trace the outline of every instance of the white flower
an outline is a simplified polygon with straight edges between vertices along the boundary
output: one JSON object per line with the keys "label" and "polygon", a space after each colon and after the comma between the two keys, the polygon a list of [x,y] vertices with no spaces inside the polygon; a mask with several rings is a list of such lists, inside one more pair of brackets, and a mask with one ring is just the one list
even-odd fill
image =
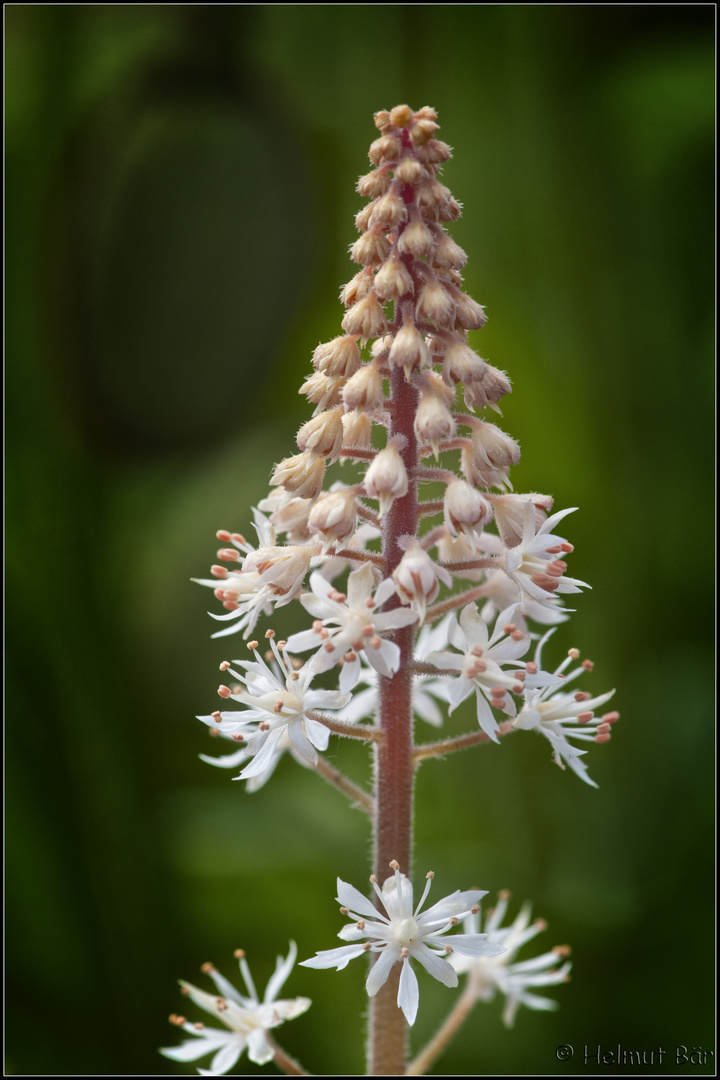
{"label": "white flower", "polygon": [[277,665],[274,672],[256,650],[256,661],[234,661],[246,671],[241,675],[226,662],[221,666],[243,685],[233,691],[225,685],[219,688],[220,696],[241,702],[249,707],[240,712],[216,712],[209,716],[197,717],[203,722],[240,741],[247,741],[246,756],[253,758],[236,779],[262,776],[266,781],[288,741],[299,756],[314,765],[318,761],[315,749],[326,750],[329,740],[329,729],[318,720],[309,716],[307,712],[317,709],[341,709],[349,703],[351,695],[338,691],[309,689],[314,673],[307,664],[295,672],[286,651],[281,653],[272,637],[270,641]]}
{"label": "white flower", "polygon": [[[310,581],[312,594],[302,594],[301,603],[316,618],[312,629],[292,635],[288,640],[288,649],[294,652],[303,652],[312,648],[319,649],[310,662],[313,671],[324,672],[337,664],[348,650],[364,651],[368,661],[380,675],[389,677],[399,669],[400,649],[395,643],[383,639],[380,635],[415,622],[417,617],[413,612],[400,608],[384,613],[376,610],[394,593],[393,583],[388,580],[381,583],[373,598],[374,574],[369,563],[348,575],[347,596],[333,588],[320,573],[312,573]],[[340,684],[342,690],[349,690],[354,686],[360,673],[360,661],[356,654],[354,659],[343,665]]]}
{"label": "white flower", "polygon": [[594,710],[608,701],[615,694],[614,690],[593,698],[588,692],[558,690],[558,686],[566,687],[570,682],[592,668],[591,661],[585,661],[565,676],[564,671],[572,660],[580,656],[574,648],[551,676],[539,671],[542,647],[555,630],[550,630],[538,644],[534,662],[527,665],[526,686],[524,693],[525,703],[512,726],[520,729],[540,731],[552,744],[554,761],[564,770],[566,763],[580,778],[593,787],[598,785],[587,776],[587,767],[581,758],[587,752],[572,745],[568,740],[603,743],[609,741],[611,725],[620,718],[617,712],[604,713],[599,723],[590,724],[594,717]]}
{"label": "white flower", "polygon": [[[525,673],[523,664],[518,670],[517,659],[526,652],[530,644],[530,637],[511,622],[517,606],[510,607],[499,614],[492,637],[486,622],[479,614],[475,605],[471,603],[462,610],[459,623],[451,622],[448,632],[449,641],[461,653],[439,652],[429,654],[426,659],[440,668],[458,671],[458,678],[451,681],[447,692],[452,711],[475,689],[477,700],[477,716],[480,727],[493,741],[498,742],[499,727],[492,712],[491,706],[504,712],[511,717],[516,716],[516,706],[508,691],[517,694],[523,693]],[[503,665],[513,664],[513,671],[503,671]]]}
{"label": "white flower", "polygon": [[[299,765],[310,768],[311,763],[296,750],[289,737],[286,729],[274,747],[272,756],[262,773],[247,778],[246,791],[250,793],[257,791],[269,780],[273,773],[277,764],[285,752],[289,752]],[[251,756],[246,745],[242,745],[237,751],[226,755],[216,756],[198,754],[200,760],[215,767],[231,769],[237,768]],[[233,740],[233,736],[214,727],[209,732],[225,740]],[[349,722],[344,713],[342,719]]]}
{"label": "white flower", "polygon": [[[549,1010],[558,1008],[556,1001],[529,992],[530,988],[567,982],[572,964],[567,962],[557,965],[570,952],[566,946],[559,946],[530,960],[515,962],[516,955],[523,946],[547,927],[543,919],[530,923],[530,906],[525,904],[511,925],[505,927],[501,925],[507,910],[509,893],[500,893],[496,908],[487,914],[483,928],[489,942],[503,945],[506,951],[495,957],[474,959],[455,954],[449,960],[458,974],[468,974],[469,986],[473,989],[478,1000],[491,1001],[498,991],[506,996],[503,1021],[508,1028],[513,1025],[516,1012],[520,1004],[535,1010]],[[464,928],[468,934],[476,933],[482,928],[479,914],[472,914],[464,920]]]}
{"label": "white flower", "polygon": [[407,548],[400,562],[392,575],[397,592],[403,604],[410,604],[415,610],[421,623],[425,620],[426,606],[438,596],[440,580],[448,587],[452,587],[452,578],[448,572],[431,558],[418,542],[413,541]]}
{"label": "white flower", "polygon": [[577,508],[562,510],[549,517],[538,527],[536,509],[530,496],[525,507],[522,536],[519,542],[506,549],[504,560],[505,571],[519,589],[524,601],[531,600],[551,608],[556,606],[554,594],[580,593],[581,588],[590,588],[585,582],[563,576],[568,565],[558,556],[572,552],[572,545],[551,532],[555,525]]}
{"label": "white flower", "polygon": [[202,970],[209,975],[217,988],[218,994],[211,994],[181,980],[183,991],[195,1004],[221,1021],[228,1030],[213,1028],[187,1022],[183,1017],[171,1016],[171,1021],[194,1037],[177,1047],[165,1048],[160,1051],[165,1057],[182,1062],[193,1061],[209,1053],[214,1053],[210,1070],[198,1069],[202,1075],[220,1075],[229,1071],[247,1047],[249,1060],[261,1065],[273,1060],[274,1051],[266,1036],[266,1031],[304,1013],[311,1004],[310,999],[303,997],[293,999],[275,1000],[295,964],[296,944],[291,942],[287,958],[278,957],[275,971],[268,984],[262,1002],[260,1002],[242,950],[236,952],[248,996],[241,995],[211,964],[204,964]]}
{"label": "white flower", "polygon": [[[416,675],[412,681],[412,705],[414,714],[431,725],[438,727],[443,725],[443,713],[438,707],[437,700],[447,704],[447,681],[426,675]],[[355,692],[349,705],[343,712],[341,719],[350,724],[369,717],[375,717],[378,707],[378,674],[372,669],[362,663],[357,684],[365,684],[366,688]],[[450,613],[434,627],[427,623],[420,631],[415,646],[415,661],[423,661],[431,651],[440,648],[447,643],[448,627],[453,617]]]}
{"label": "white flower", "polygon": [[456,951],[472,957],[491,957],[504,951],[504,946],[491,943],[484,934],[455,934],[449,941],[443,936],[472,911],[478,911],[478,902],[487,892],[482,890],[456,891],[420,914],[434,875],[429,872],[424,892],[417,907],[413,908],[413,887],[408,878],[399,872],[398,863],[391,863],[395,875],[387,879],[380,890],[373,875],[371,882],[386,916],[354,887],[338,879],[338,900],[342,912],[354,920],[341,930],[338,936],[347,941],[368,940],[361,944],[354,944],[318,953],[315,958],[302,962],[301,967],[344,969],[350,960],[367,952],[378,954],[366,982],[367,995],[374,996],[385,983],[395,962],[402,962],[397,1002],[411,1026],[415,1020],[419,1002],[418,982],[409,959],[415,959],[435,978],[451,988],[458,985],[457,973],[446,958]]}
{"label": "white flower", "polygon": [[213,588],[216,596],[227,610],[225,615],[210,614],[213,619],[233,624],[213,634],[213,639],[243,631],[246,638],[252,632],[261,613],[270,613],[273,608],[287,605],[300,591],[312,559],[318,550],[316,546],[293,545],[277,546],[275,530],[265,515],[254,508],[254,522],[261,546],[256,549],[241,535],[220,531],[217,537],[232,546],[218,551],[218,557],[227,562],[240,561],[240,551],[245,554],[241,570],[231,570],[219,565],[211,568],[214,579],[192,579],[197,583]]}

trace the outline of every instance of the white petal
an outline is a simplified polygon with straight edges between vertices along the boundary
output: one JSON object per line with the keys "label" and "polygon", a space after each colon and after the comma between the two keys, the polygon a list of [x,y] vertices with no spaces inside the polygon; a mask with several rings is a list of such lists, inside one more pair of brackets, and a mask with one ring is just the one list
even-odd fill
{"label": "white petal", "polygon": [[321,969],[334,967],[338,970],[344,969],[351,959],[363,955],[366,951],[363,945],[349,945],[334,949],[318,952],[314,958],[300,962],[299,966]]}
{"label": "white petal", "polygon": [[353,886],[337,878],[337,885],[338,894],[336,899],[340,905],[359,915],[375,920],[386,921],[369,898],[366,897]]}
{"label": "white petal", "polygon": [[274,1056],[274,1052],[268,1042],[264,1028],[255,1028],[248,1036],[247,1042],[248,1048],[248,1058],[252,1061],[260,1065],[267,1064]]}
{"label": "white petal", "polygon": [[296,943],[290,940],[288,956],[284,959],[280,956],[277,957],[275,970],[267,985],[263,1000],[265,1004],[274,1002],[277,996],[288,977],[296,961],[297,951]]}
{"label": "white petal", "polygon": [[379,954],[377,960],[371,969],[366,984],[366,989],[369,996],[374,996],[385,983],[394,964],[401,957],[401,946],[395,942],[390,942]]}
{"label": "white petal", "polygon": [[221,1048],[212,1060],[210,1067],[212,1072],[216,1074],[223,1074],[233,1067],[239,1058],[246,1044],[246,1040],[239,1034],[235,1034],[233,1041]]}
{"label": "white petal", "polygon": [[[448,940],[454,951],[466,956],[483,957],[491,957],[499,955],[507,951],[503,946],[489,941],[485,934],[453,934]],[[437,942],[441,945],[445,942]]]}
{"label": "white petal", "polygon": [[421,943],[410,948],[413,957],[420,962],[431,975],[448,987],[454,987],[458,985],[458,975],[448,961],[431,951],[428,947]]}
{"label": "white petal", "polygon": [[404,958],[399,983],[397,1003],[402,1010],[409,1025],[413,1025],[416,1017],[419,1004],[419,992],[417,978],[407,958]]}

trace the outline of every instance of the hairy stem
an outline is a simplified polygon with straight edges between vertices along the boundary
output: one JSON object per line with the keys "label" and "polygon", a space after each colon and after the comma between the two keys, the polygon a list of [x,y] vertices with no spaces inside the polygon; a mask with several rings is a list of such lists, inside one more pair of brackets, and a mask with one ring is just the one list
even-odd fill
{"label": "hairy stem", "polygon": [[[491,741],[489,736],[484,731],[475,731],[465,735],[433,743],[429,743],[417,746],[413,752],[413,762],[416,766],[420,761],[433,757],[443,756],[449,753],[466,749],[476,745]],[[505,720],[499,726],[499,735],[505,735],[513,730],[513,720]]]}
{"label": "hairy stem", "polygon": [[[392,678],[380,677],[379,725],[387,738],[376,747],[375,764],[376,812],[375,816],[373,870],[381,884],[389,874],[390,861],[396,860],[408,878],[411,873],[413,778],[414,771],[412,759],[413,743],[412,676],[409,666],[412,662],[415,630],[410,626],[395,631],[394,639],[401,652],[400,667]],[[406,1059],[407,1027],[404,1015],[396,1004],[400,965],[395,965],[390,977],[371,1002],[368,1070],[371,1075],[403,1075]],[[418,397],[417,391],[405,378],[402,369],[396,366],[391,373],[392,422],[389,436],[404,435],[401,452],[408,475],[412,477],[417,461],[417,444],[414,429],[414,421]],[[399,543],[401,536],[416,535],[418,520],[417,482],[411,479],[407,494],[395,501],[385,517],[383,525],[383,554],[388,575],[398,566],[404,553]],[[400,606],[397,594],[388,602],[387,610]]]}
{"label": "hairy stem", "polygon": [[277,1067],[288,1075],[312,1075],[295,1060],[290,1057],[275,1041],[267,1030],[265,1034],[266,1040],[273,1051],[273,1060]]}
{"label": "hairy stem", "polygon": [[338,770],[332,766],[320,756],[315,765],[315,770],[325,779],[341,791],[351,800],[352,804],[372,815],[374,810],[374,804],[372,796],[366,792]]}

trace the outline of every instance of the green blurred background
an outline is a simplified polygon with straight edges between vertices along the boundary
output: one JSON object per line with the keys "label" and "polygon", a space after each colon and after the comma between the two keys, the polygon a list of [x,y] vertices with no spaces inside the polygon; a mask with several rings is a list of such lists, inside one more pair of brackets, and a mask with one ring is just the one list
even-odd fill
{"label": "green blurred background", "polygon": [[[598,792],[551,765],[546,742],[527,736],[423,766],[418,783],[417,871],[436,870],[438,897],[458,887],[509,888],[551,924],[541,943],[574,945],[574,981],[553,993],[562,1006],[556,1014],[521,1012],[513,1033],[500,1026],[501,1002],[479,1008],[435,1071],[480,1074],[583,1072],[582,1046],[667,1051],[662,1072],[674,1072],[674,1046],[714,1048],[713,893],[712,507],[714,304],[714,6],[5,6],[6,16],[7,366],[7,1071],[11,1073],[170,1074],[184,1071],[155,1052],[179,1039],[165,1018],[182,1007],[176,977],[202,982],[198,965],[208,959],[233,976],[232,949],[243,945],[261,986],[292,936],[302,958],[333,945],[341,922],[333,900],[335,875],[362,886],[368,872],[366,823],[339,795],[288,760],[257,795],[196,759],[215,748],[194,716],[214,709],[218,662],[241,645],[210,641],[209,594],[188,582],[214,562],[216,528],[249,529],[249,505],[265,495],[272,463],[289,454],[308,406],[296,393],[316,344],[340,331],[339,288],[354,272],[347,256],[375,111],[403,102],[437,107],[444,137],[456,150],[443,178],[466,210],[451,232],[469,255],[467,291],[487,307],[491,320],[474,345],[515,382],[502,424],[524,447],[515,490],[552,492],[558,507],[581,506],[564,530],[576,547],[570,572],[594,585],[557,636],[550,662],[574,644],[596,661],[586,686],[598,693],[615,685],[622,718],[611,744],[589,753]],[[286,992],[313,997],[313,1009],[280,1032],[282,1043],[316,1073],[362,1071],[363,964],[339,973],[296,970]],[[451,993],[421,975],[421,1013],[412,1037],[418,1047],[451,1005]],[[343,744],[335,758],[362,780],[365,752]],[[272,621],[281,635],[303,625],[302,612],[286,608]],[[554,1057],[561,1042],[576,1048],[570,1063]],[[471,707],[450,729],[472,726]],[[244,1058],[237,1072],[261,1072]]]}

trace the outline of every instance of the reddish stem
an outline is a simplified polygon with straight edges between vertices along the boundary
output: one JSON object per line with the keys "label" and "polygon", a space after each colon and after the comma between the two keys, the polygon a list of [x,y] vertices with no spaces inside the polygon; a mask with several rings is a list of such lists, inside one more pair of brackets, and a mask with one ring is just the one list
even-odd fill
{"label": "reddish stem", "polygon": [[[396,859],[402,872],[409,877],[411,873],[413,794],[413,728],[411,663],[413,658],[415,628],[411,626],[395,630],[394,640],[401,650],[400,668],[393,678],[380,678],[379,725],[386,738],[376,749],[374,847],[373,868],[380,884],[391,874],[389,863]],[[396,1004],[400,966],[396,966],[386,984],[372,1000],[370,1020],[369,1071],[371,1075],[402,1075],[405,1069],[407,1027],[403,1013]],[[395,366],[391,372],[392,422],[389,436],[404,435],[401,452],[408,475],[412,477],[418,458],[414,421],[418,398],[416,387],[405,380],[403,370]],[[416,534],[419,514],[417,480],[410,480],[407,494],[394,502],[383,523],[383,554],[388,576],[398,567],[404,553],[399,543],[399,537]],[[387,604],[388,611],[400,605],[400,599],[395,595]]]}

